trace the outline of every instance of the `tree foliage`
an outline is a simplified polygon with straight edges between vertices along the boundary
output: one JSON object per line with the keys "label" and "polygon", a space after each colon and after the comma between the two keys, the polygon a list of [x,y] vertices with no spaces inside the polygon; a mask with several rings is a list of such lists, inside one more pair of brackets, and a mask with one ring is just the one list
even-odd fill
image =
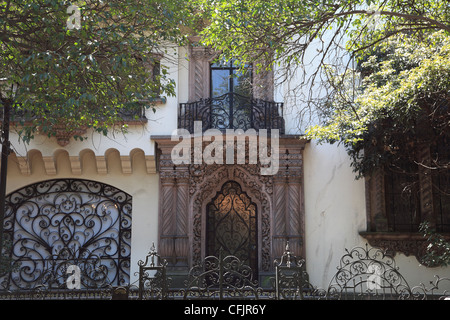
{"label": "tree foliage", "polygon": [[[441,31],[426,35],[420,42],[406,34],[400,34],[374,47],[366,54],[361,62],[359,70],[360,85],[354,90],[352,80],[346,81],[347,77],[353,79],[355,70],[347,70],[346,76],[336,75],[334,85],[338,94],[332,95],[330,104],[326,107],[327,119],[323,124],[311,127],[308,132],[309,136],[318,140],[331,142],[340,141],[346,146],[353,158],[355,169],[361,174],[369,173],[373,169],[387,164],[404,163],[421,164],[415,152],[418,143],[434,147],[450,136],[450,80],[450,37]],[[432,167],[445,167],[448,163],[448,159],[436,157]]]}
{"label": "tree foliage", "polygon": [[355,53],[391,36],[405,31],[442,30],[450,31],[450,8],[445,1],[399,0],[360,0],[354,1],[314,0],[298,1],[292,0],[256,1],[232,0],[199,0],[203,19],[208,22],[200,26],[198,30],[204,36],[204,43],[222,51],[226,57],[240,57],[244,60],[254,61],[261,57],[272,62],[288,64],[304,62],[305,50],[318,41],[324,44],[321,56],[333,50],[333,46],[345,43],[348,51]]}
{"label": "tree foliage", "polygon": [[[363,174],[372,167],[401,154],[397,147],[408,145],[408,139],[417,138],[428,124],[435,126],[437,137],[447,130],[448,111],[443,107],[448,101],[449,78],[448,39],[450,32],[450,7],[445,1],[395,0],[324,1],[310,0],[304,1],[282,0],[269,1],[215,0],[202,0],[205,24],[199,30],[206,44],[220,51],[226,58],[237,57],[244,62],[254,62],[256,68],[274,68],[282,80],[290,81],[297,69],[304,74],[294,80],[299,82],[294,92],[301,119],[314,119],[303,126],[317,124],[307,131],[309,137],[330,142],[338,141],[344,143],[353,157],[355,170]],[[376,143],[368,145],[368,133],[382,126]],[[370,145],[373,156],[362,158],[362,151]],[[420,116],[423,125],[417,125]]]}
{"label": "tree foliage", "polygon": [[[2,275],[8,272],[15,271],[17,271],[20,266],[20,262],[16,261],[14,261],[8,256],[3,253],[3,255],[0,255],[0,275]],[[3,243],[3,247],[6,249],[3,251],[8,252],[9,249],[10,251],[11,245],[11,241],[8,241],[4,236]]]}
{"label": "tree foliage", "polygon": [[[23,139],[29,141],[37,131],[52,136],[62,126],[69,131],[84,127],[106,134],[120,119],[119,110],[129,110],[143,106],[150,108],[157,95],[174,95],[174,81],[168,77],[167,67],[162,66],[161,74],[153,77],[151,65],[164,51],[167,45],[179,44],[184,38],[180,29],[185,11],[184,1],[174,0],[163,1],[153,0],[112,0],[108,1],[88,0],[73,2],[62,0],[5,0],[0,2],[0,35],[1,103],[14,102],[14,114],[20,114],[21,118],[11,119],[19,122]],[[73,27],[75,13],[78,8],[81,28]]]}
{"label": "tree foliage", "polygon": [[442,234],[438,233],[432,228],[428,222],[425,222],[421,224],[420,230],[426,239],[427,247],[423,257],[422,256],[422,261],[425,265],[435,267],[439,266],[444,267],[450,265],[450,242],[444,238]]}
{"label": "tree foliage", "polygon": [[305,111],[311,113],[323,104],[322,99],[334,91],[329,85],[324,68],[330,65],[343,69],[351,63],[354,58],[366,49],[390,37],[400,33],[419,34],[426,31],[444,30],[450,33],[450,6],[443,1],[401,0],[364,0],[352,1],[316,0],[297,1],[293,0],[255,1],[233,0],[199,0],[204,23],[197,30],[203,37],[203,44],[212,46],[228,58],[238,57],[244,62],[253,62],[256,70],[264,68],[277,68],[279,79],[288,81],[300,70],[303,74],[293,93],[298,103],[308,106]]}

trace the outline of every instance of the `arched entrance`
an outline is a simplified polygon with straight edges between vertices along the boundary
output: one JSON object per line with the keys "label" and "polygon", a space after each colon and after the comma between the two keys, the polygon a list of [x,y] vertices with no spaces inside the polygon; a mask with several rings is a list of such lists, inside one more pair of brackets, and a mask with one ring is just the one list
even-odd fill
{"label": "arched entrance", "polygon": [[[207,249],[207,239],[209,231],[207,230],[208,206],[217,195],[223,193],[222,188],[229,180],[239,184],[243,193],[257,205],[257,226],[255,258],[259,277],[263,277],[274,268],[273,261],[281,256],[285,250],[286,241],[289,241],[291,251],[294,255],[304,257],[304,248],[303,238],[304,234],[303,181],[303,151],[306,141],[296,136],[279,137],[279,171],[273,175],[261,175],[262,164],[238,163],[229,164],[183,163],[175,165],[172,160],[172,152],[179,142],[165,136],[156,136],[152,138],[156,143],[158,152],[157,160],[160,184],[159,189],[158,252],[162,258],[166,260],[171,271],[181,273],[196,265],[200,265],[206,256],[215,250]],[[195,137],[191,137],[191,146],[202,151],[206,144],[195,146]],[[236,147],[233,154],[237,155]],[[247,148],[244,154],[249,154]],[[224,145],[227,139],[223,139]]]}
{"label": "arched entrance", "polygon": [[224,183],[221,189],[207,206],[206,211],[206,255],[219,256],[219,250],[223,250],[224,255],[234,255],[244,263],[250,266],[256,275],[258,268],[257,244],[258,242],[257,231],[257,206],[246,193],[242,191],[240,184],[234,181],[229,181]]}

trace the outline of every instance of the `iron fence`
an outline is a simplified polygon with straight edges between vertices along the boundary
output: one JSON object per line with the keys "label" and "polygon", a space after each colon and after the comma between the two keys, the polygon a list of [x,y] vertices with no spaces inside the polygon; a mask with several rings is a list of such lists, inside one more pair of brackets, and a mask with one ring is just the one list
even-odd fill
{"label": "iron fence", "polygon": [[341,258],[336,272],[327,288],[317,288],[310,283],[304,259],[292,255],[287,243],[286,249],[280,260],[274,260],[274,273],[268,280],[269,285],[263,288],[255,278],[251,268],[233,255],[225,255],[222,250],[218,256],[208,256],[199,264],[192,267],[187,274],[182,287],[176,286],[168,271],[167,262],[160,257],[153,246],[145,259],[138,262],[139,269],[137,282],[129,285],[115,286],[102,282],[102,286],[73,290],[65,289],[60,286],[56,288],[45,283],[30,290],[0,290],[0,299],[21,300],[51,300],[70,299],[91,300],[95,299],[152,300],[227,300],[231,299],[250,300],[366,300],[374,299],[391,300],[421,300],[450,299],[450,278],[438,276],[427,284],[421,284],[411,287],[399,271],[394,258],[378,248],[358,247],[346,251]]}

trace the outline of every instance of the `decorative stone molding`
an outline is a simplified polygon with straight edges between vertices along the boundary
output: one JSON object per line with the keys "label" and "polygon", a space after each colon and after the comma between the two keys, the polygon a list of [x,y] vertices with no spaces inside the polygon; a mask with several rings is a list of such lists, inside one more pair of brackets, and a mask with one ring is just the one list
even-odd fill
{"label": "decorative stone molding", "polygon": [[159,157],[160,196],[159,205],[159,252],[162,258],[167,260],[170,265],[178,269],[183,269],[188,267],[189,259],[188,214],[189,210],[188,201],[189,180],[188,165],[174,166],[171,160],[171,152],[174,146],[178,142],[173,142],[168,139],[166,140],[156,140],[161,153]]}
{"label": "decorative stone molding", "polygon": [[[167,260],[173,269],[185,269],[201,262],[205,254],[206,206],[220,190],[223,184],[231,180],[238,182],[243,190],[257,205],[259,270],[264,272],[272,269],[274,259],[282,256],[286,242],[288,239],[294,255],[304,256],[304,241],[303,161],[302,154],[306,141],[298,136],[288,136],[279,138],[280,157],[279,161],[280,169],[275,176],[261,175],[261,164],[237,164],[190,164],[174,165],[171,159],[171,151],[178,141],[173,141],[167,136],[151,137],[156,143],[159,155],[156,160],[160,178],[159,221],[159,252],[162,258]],[[202,142],[202,152],[208,143]],[[245,152],[249,152],[247,143]],[[234,155],[238,155],[235,148]]]}
{"label": "decorative stone molding", "polygon": [[368,226],[367,227],[367,231],[388,232],[388,227],[387,216],[385,202],[385,188],[384,173],[383,169],[377,169],[372,175],[365,178],[366,194],[366,206]]}
{"label": "decorative stone molding", "polygon": [[132,168],[131,157],[129,156],[120,156],[121,163],[122,169],[122,173],[125,174],[131,174],[132,172]]}
{"label": "decorative stone molding", "polygon": [[205,222],[205,214],[206,206],[220,189],[224,183],[230,180],[238,182],[241,186],[243,191],[247,193],[253,201],[257,202],[260,225],[259,224],[260,269],[267,272],[271,267],[272,260],[271,257],[271,234],[270,230],[272,211],[271,201],[272,195],[272,179],[259,175],[259,165],[201,165],[200,167],[196,166],[190,168],[196,173],[193,173],[190,180],[191,188],[190,187],[192,210],[192,230],[194,231],[193,244],[193,254],[192,263],[196,264],[203,259],[205,255],[203,239],[204,237],[203,233],[206,227]]}
{"label": "decorative stone molding", "polygon": [[104,156],[96,156],[96,160],[97,170],[98,174],[107,174],[108,172],[106,160],[106,157]]}
{"label": "decorative stone molding", "polygon": [[154,156],[145,156],[146,168],[148,174],[152,174],[156,173],[156,169],[155,158]]}
{"label": "decorative stone molding", "polygon": [[56,140],[58,144],[59,145],[63,147],[68,145],[73,137],[77,135],[80,136],[86,134],[86,128],[80,128],[76,130],[70,131],[67,130],[65,125],[63,124],[61,125],[57,125],[54,127],[56,134],[55,133]]}
{"label": "decorative stone molding", "polygon": [[422,219],[427,221],[434,225],[436,224],[436,217],[434,216],[433,201],[433,186],[431,172],[431,157],[429,145],[420,144],[417,149],[418,164],[419,162],[418,168],[420,187],[420,195],[421,213]]}
{"label": "decorative stone molding", "polygon": [[420,233],[402,233],[364,232],[360,232],[360,235],[366,239],[371,246],[382,249],[383,250],[390,255],[394,256],[396,254],[400,253],[406,256],[413,256],[421,263],[426,266],[427,266],[422,259],[426,251],[428,244],[427,240]]}
{"label": "decorative stone molding", "polygon": [[[82,154],[87,151],[85,149],[77,155],[70,155],[66,152],[62,150],[56,151],[53,155],[47,156],[42,156],[41,152],[35,150],[31,150],[26,155],[22,156],[13,153],[9,156],[14,157],[13,162],[17,165],[22,175],[32,175],[33,162],[42,160],[45,172],[48,175],[56,175],[58,171],[56,158],[59,156],[63,157],[67,157],[70,167],[71,173],[75,175],[81,175],[83,172],[83,167]],[[120,155],[119,159],[120,159],[121,172],[126,175],[132,174],[134,165],[133,160],[134,156],[139,152],[143,154],[140,156],[145,165],[145,169],[148,174],[156,174],[155,160],[155,156],[151,155],[145,155],[142,150],[138,149],[139,150],[132,150],[129,155]],[[105,155],[95,155],[94,158],[96,170],[97,174],[104,175],[108,173],[108,161],[109,163],[108,156],[111,152],[107,151]]]}
{"label": "decorative stone molding", "polygon": [[19,169],[22,175],[30,175],[31,173],[31,168],[30,161],[28,161],[28,158],[23,156],[19,156],[17,157]]}
{"label": "decorative stone molding", "polygon": [[80,175],[82,173],[81,162],[80,157],[78,156],[71,156],[69,157],[71,168],[72,173],[76,175]]}
{"label": "decorative stone molding", "polygon": [[44,164],[45,170],[47,175],[56,175],[57,172],[56,167],[56,162],[54,157],[52,156],[44,156],[46,157],[42,157]]}

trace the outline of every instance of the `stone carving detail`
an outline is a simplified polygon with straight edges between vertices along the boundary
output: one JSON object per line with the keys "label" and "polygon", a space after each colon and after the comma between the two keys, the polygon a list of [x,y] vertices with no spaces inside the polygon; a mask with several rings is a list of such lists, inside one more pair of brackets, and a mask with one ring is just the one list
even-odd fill
{"label": "stone carving detail", "polygon": [[384,171],[381,169],[377,169],[371,176],[366,178],[366,203],[368,224],[368,231],[388,232],[388,224],[385,206],[385,192],[384,187],[385,183],[384,178]]}
{"label": "stone carving detail", "polygon": [[419,164],[418,167],[420,186],[420,195],[421,213],[422,219],[430,222],[435,223],[435,218],[433,214],[433,188],[431,170],[431,159],[430,148],[423,144],[418,146],[417,151],[417,155]]}
{"label": "stone carving detail", "polygon": [[[204,234],[206,219],[206,206],[227,181],[236,181],[257,205],[258,225],[259,270],[268,271],[272,269],[274,259],[282,256],[285,244],[288,239],[295,255],[304,256],[303,243],[303,195],[302,152],[306,141],[297,138],[280,138],[279,172],[275,175],[261,175],[261,164],[226,164],[188,164],[174,165],[171,159],[171,150],[178,142],[173,142],[167,137],[154,137],[159,151],[158,163],[160,180],[159,247],[158,251],[163,259],[167,260],[171,268],[180,270],[201,263],[205,253]],[[246,144],[246,154],[250,153]]]}
{"label": "stone carving detail", "polygon": [[159,251],[162,258],[167,260],[170,265],[184,268],[188,266],[189,243],[188,234],[188,192],[189,188],[188,181],[189,176],[187,166],[174,166],[170,158],[170,154],[165,149],[160,157],[160,202],[159,227],[160,239],[159,244],[160,248]]}
{"label": "stone carving detail", "polygon": [[273,249],[273,253],[276,258],[281,257],[284,251],[286,241],[289,240],[290,248],[294,255],[304,257],[303,239],[304,229],[303,214],[304,210],[303,191],[303,160],[302,156],[303,146],[295,145],[295,138],[287,139],[281,143],[279,148],[280,158],[279,165],[280,169],[274,177],[274,194],[273,198],[274,204]]}
{"label": "stone carving detail", "polygon": [[189,66],[189,81],[190,85],[189,90],[189,101],[198,101],[201,99],[207,98],[210,96],[209,91],[210,84],[209,73],[209,65],[214,58],[217,57],[218,53],[209,48],[203,47],[198,45],[199,37],[191,37],[191,42],[192,44],[189,48]]}
{"label": "stone carving detail", "polygon": [[193,264],[198,264],[202,259],[202,234],[203,208],[212,198],[217,191],[217,188],[222,186],[226,181],[231,180],[236,181],[241,184],[244,191],[248,193],[251,198],[257,200],[260,206],[260,215],[261,225],[259,230],[261,242],[261,269],[265,271],[269,269],[272,261],[270,251],[270,229],[271,197],[272,191],[270,178],[259,175],[259,169],[257,165],[191,165],[191,189],[193,221]]}
{"label": "stone carving detail", "polygon": [[417,234],[401,235],[396,234],[390,235],[381,235],[373,233],[372,234],[368,233],[369,234],[361,233],[368,241],[371,246],[382,249],[388,254],[393,256],[398,253],[402,253],[406,256],[413,256],[422,264],[426,266],[435,267],[430,265],[422,259],[426,253],[426,249],[429,243],[424,238]]}

